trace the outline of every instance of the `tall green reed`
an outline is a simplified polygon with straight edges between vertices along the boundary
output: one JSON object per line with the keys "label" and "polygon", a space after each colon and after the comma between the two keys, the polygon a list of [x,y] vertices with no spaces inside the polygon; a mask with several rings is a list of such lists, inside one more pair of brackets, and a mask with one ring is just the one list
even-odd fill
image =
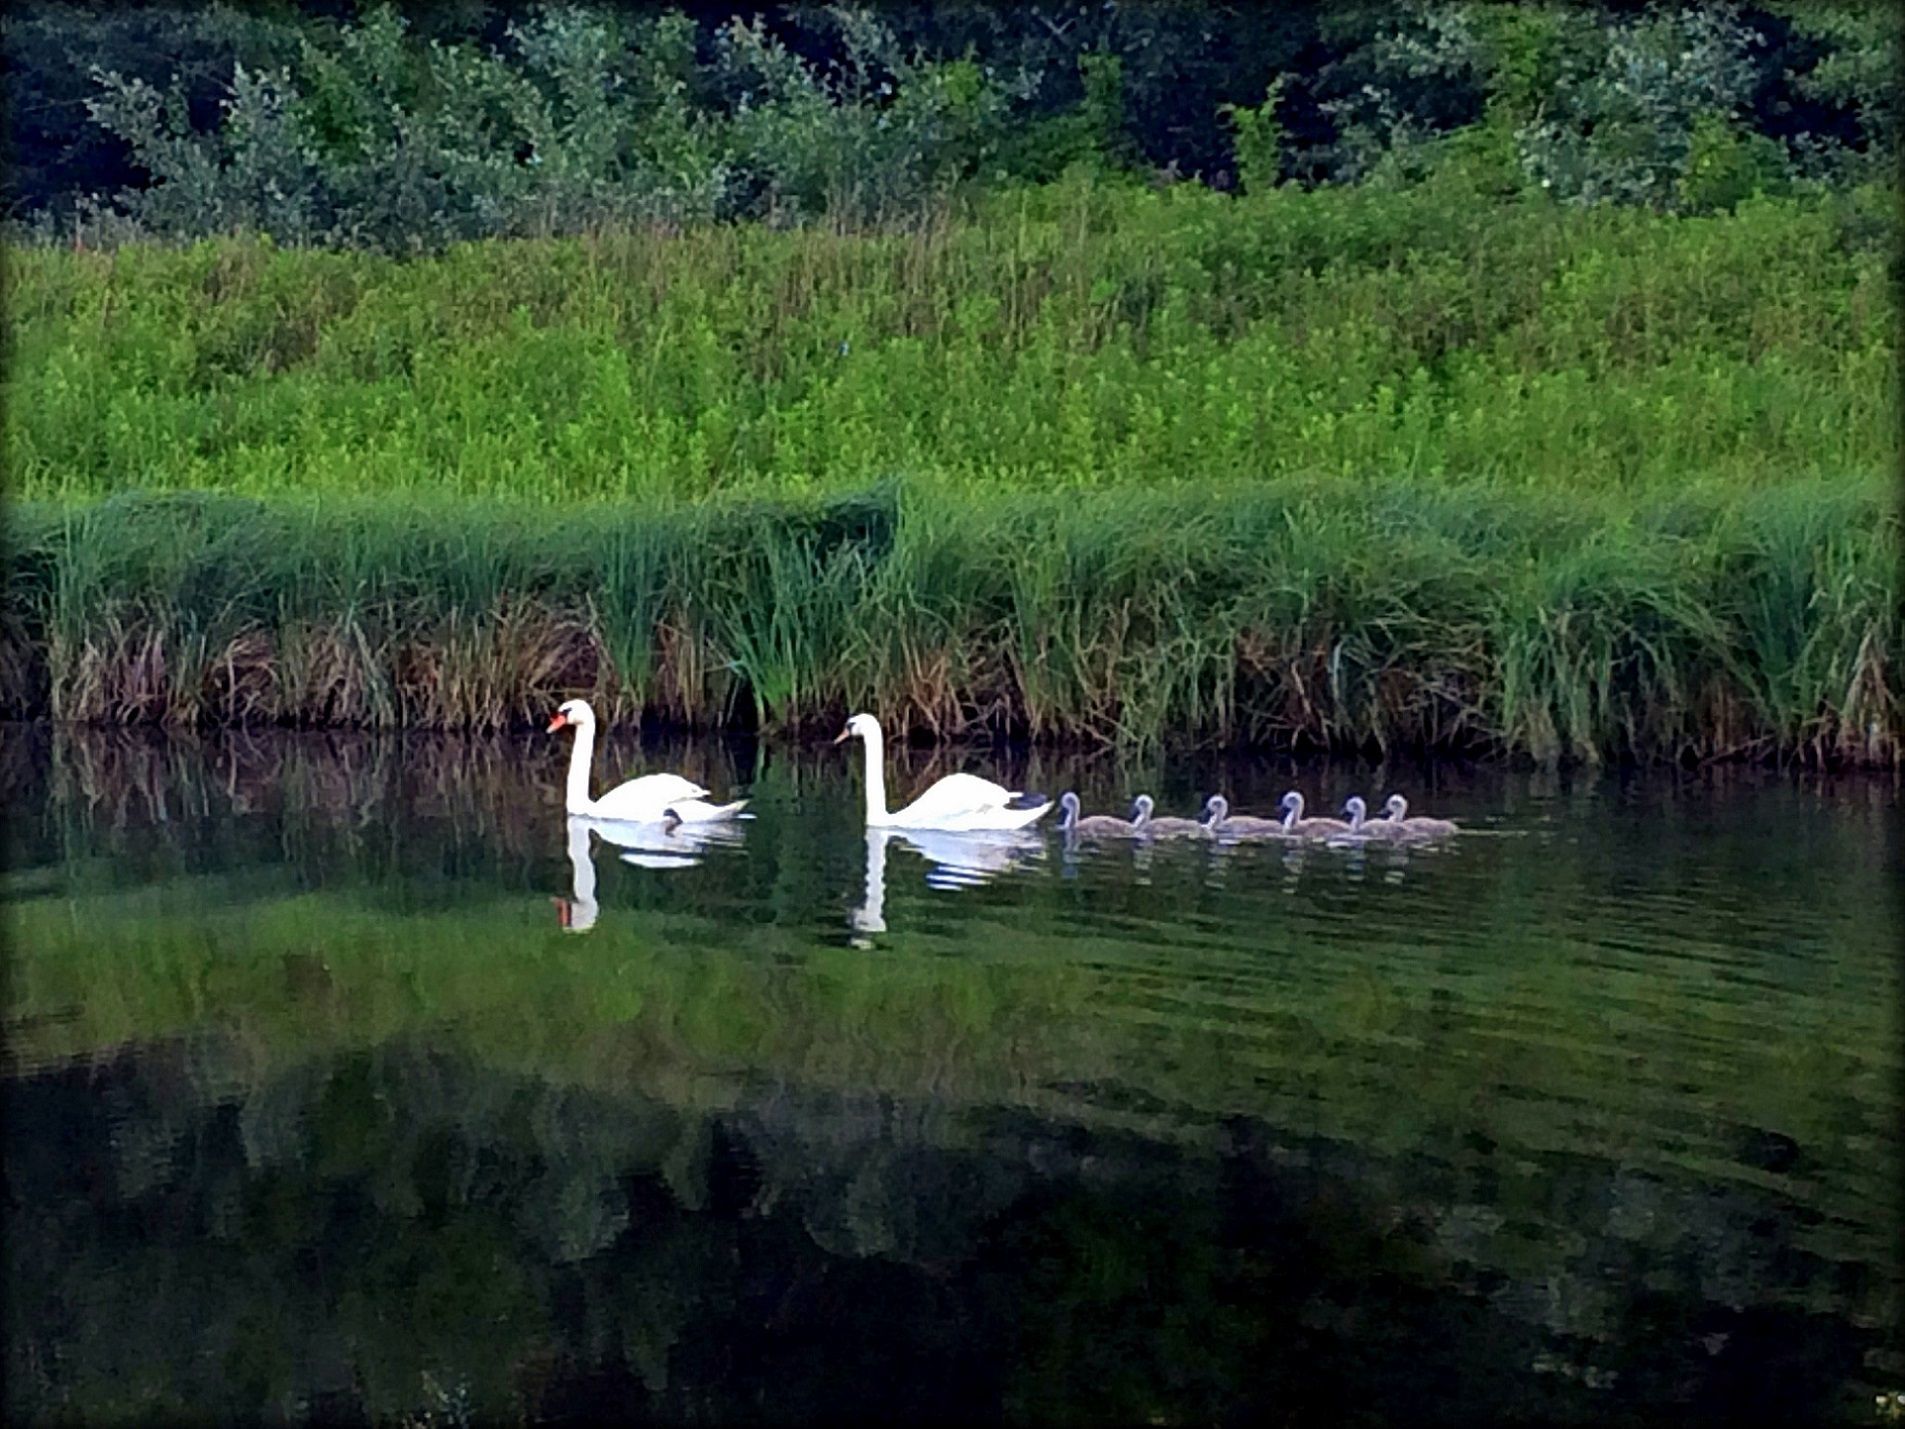
{"label": "tall green reed", "polygon": [[870,708],[900,731],[1018,735],[1139,747],[1231,743],[1350,749],[1460,749],[1574,760],[1758,755],[1888,764],[1900,753],[1899,517],[1883,484],[1847,478],[1749,494],[1705,484],[1642,503],[1626,492],[1472,491],[1315,478],[1229,489],[969,495],[890,483],[845,498],[712,502],[690,512],[405,501],[305,502],[186,496],[15,506],[9,537],[0,665],[44,674],[8,692],[13,712],[115,722],[237,720],[476,728],[526,724],[567,695],[589,695],[610,718],[795,731]]}

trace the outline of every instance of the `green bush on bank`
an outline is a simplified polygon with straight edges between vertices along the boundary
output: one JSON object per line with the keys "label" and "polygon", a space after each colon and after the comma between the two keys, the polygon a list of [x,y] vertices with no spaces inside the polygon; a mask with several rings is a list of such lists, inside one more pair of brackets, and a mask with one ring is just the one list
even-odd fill
{"label": "green bush on bank", "polygon": [[1573,209],[1542,200],[1485,201],[1462,183],[1227,196],[1188,186],[1160,192],[1084,180],[989,198],[974,216],[898,233],[717,227],[471,244],[411,262],[234,240],[96,253],[31,248],[10,253],[6,457],[15,495],[85,499],[127,489],[466,494],[550,501],[843,491],[900,471],[916,482],[962,489],[1249,481],[1306,474],[1576,488],[1674,489],[1713,479],[1742,485],[1890,470],[1895,454],[1897,299],[1885,272],[1897,218],[1880,192],[1748,201],[1730,215],[1687,219],[1616,207]]}
{"label": "green bush on bank", "polygon": [[481,237],[570,234],[634,222],[890,223],[1011,182],[1051,180],[1073,165],[1257,189],[1283,182],[1396,186],[1480,162],[1496,190],[1686,213],[1725,211],[1747,197],[1889,177],[1898,153],[1897,15],[1869,0],[1773,0],[1750,5],[1447,2],[1258,15],[1253,7],[1114,6],[1068,17],[985,3],[920,10],[788,6],[772,17],[720,5],[649,15],[590,4],[429,12],[374,4],[342,17],[331,6],[208,7],[101,16],[30,0],[0,26],[11,83],[5,118],[22,162],[0,187],[8,215],[39,235],[100,242],[264,231],[280,241],[413,253]]}
{"label": "green bush on bank", "polygon": [[612,717],[797,729],[865,705],[916,731],[1001,731],[1125,744],[1207,741],[1496,750],[1549,759],[1757,754],[1882,763],[1899,755],[1896,296],[1884,278],[1897,220],[1877,191],[1750,200],[1711,218],[1488,196],[1457,168],[1419,185],[1226,195],[1071,178],[902,231],[698,227],[466,245],[410,261],[241,241],[10,254],[6,455],[13,484],[0,662],[10,712],[102,720],[249,720],[483,728],[537,717],[560,694],[589,693]]}

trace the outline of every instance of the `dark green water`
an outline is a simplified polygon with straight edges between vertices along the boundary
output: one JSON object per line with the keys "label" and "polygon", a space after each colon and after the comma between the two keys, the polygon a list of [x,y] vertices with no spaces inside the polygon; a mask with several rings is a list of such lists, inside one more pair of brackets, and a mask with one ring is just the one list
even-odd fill
{"label": "dark green water", "polygon": [[1162,847],[1064,854],[1054,837],[975,855],[863,837],[856,767],[835,752],[607,745],[604,765],[676,768],[757,800],[739,842],[623,853],[563,819],[557,742],[65,735],[13,726],[0,746],[7,805],[6,1406],[9,1421],[283,1417],[447,1423],[587,1418],[1183,1421],[1875,1421],[1873,1395],[1902,1388],[1898,804],[1892,783],[1741,772],[1582,776],[1186,760],[1148,768],[983,754],[936,767],[896,754],[894,793],[960,764],[1114,808],[1145,787],[1176,813],[1214,789],[1258,812],[1294,783],[1318,810],[1394,788],[1471,829],[1450,848],[1409,852]]}

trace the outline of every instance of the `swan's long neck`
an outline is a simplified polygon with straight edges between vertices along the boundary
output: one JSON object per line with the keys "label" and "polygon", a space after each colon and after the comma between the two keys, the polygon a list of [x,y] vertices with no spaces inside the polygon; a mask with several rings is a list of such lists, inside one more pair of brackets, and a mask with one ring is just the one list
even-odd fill
{"label": "swan's long neck", "polygon": [[1407,800],[1398,794],[1389,801],[1388,816],[1392,821],[1399,823],[1406,821],[1408,814]]}
{"label": "swan's long neck", "polygon": [[566,811],[572,815],[587,815],[594,805],[589,790],[589,780],[592,763],[594,736],[593,722],[576,724],[574,742],[567,776],[565,801]]}
{"label": "swan's long neck", "polygon": [[863,734],[866,764],[865,790],[866,824],[876,827],[885,824],[889,821],[884,780],[883,732],[876,723]]}
{"label": "swan's long neck", "polygon": [[1304,802],[1301,794],[1295,794],[1291,799],[1283,819],[1283,827],[1287,830],[1293,829],[1296,824],[1302,820]]}
{"label": "swan's long neck", "polygon": [[1365,815],[1364,810],[1361,806],[1353,805],[1349,807],[1349,826],[1352,833],[1360,830],[1364,822]]}

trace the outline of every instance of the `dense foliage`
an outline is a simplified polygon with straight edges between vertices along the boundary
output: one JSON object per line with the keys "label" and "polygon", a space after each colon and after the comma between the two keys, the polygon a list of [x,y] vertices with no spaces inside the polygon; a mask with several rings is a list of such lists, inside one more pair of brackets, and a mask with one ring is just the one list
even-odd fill
{"label": "dense foliage", "polygon": [[7,458],[30,501],[13,509],[0,649],[12,711],[84,719],[497,726],[531,718],[559,693],[589,692],[609,715],[796,729],[872,704],[897,725],[1149,744],[1198,740],[1511,751],[1546,759],[1758,754],[1889,763],[1901,750],[1898,524],[1886,491],[1896,418],[1895,305],[1884,271],[1894,222],[1875,192],[1756,200],[1707,219],[1531,198],[1486,206],[1453,175],[1390,192],[1357,187],[1232,196],[1076,179],[910,235],[719,228],[461,245],[434,259],[280,250],[263,240],[16,254]]}
{"label": "dense foliage", "polygon": [[570,232],[614,221],[722,218],[890,220],[928,210],[963,190],[1052,178],[1071,165],[1201,179],[1216,187],[1351,181],[1403,183],[1451,162],[1484,168],[1501,188],[1537,187],[1573,201],[1612,199],[1696,213],[1722,209],[1753,193],[1886,174],[1898,139],[1897,19],[1890,5],[1777,0],[1753,6],[1600,3],[1301,6],[998,5],[693,7],[665,12],[568,5],[520,8],[469,2],[414,11],[309,0],[244,7],[137,5],[106,11],[43,0],[10,8],[0,33],[7,62],[8,206],[17,219],[96,242],[129,232],[179,236],[259,228],[281,239],[410,248],[492,234]]}
{"label": "dense foliage", "polygon": [[1454,174],[1392,192],[1353,187],[1232,196],[1080,180],[989,200],[975,217],[904,235],[769,231],[760,225],[472,244],[414,259],[285,250],[246,240],[94,253],[33,249],[15,255],[8,313],[6,464],[18,494],[86,499],[132,488],[508,496],[536,502],[844,491],[890,477],[965,489],[1231,483],[1322,473],[1354,479],[1653,493],[1890,472],[1897,420],[1895,295],[1885,269],[1898,227],[1886,192],[1752,200],[1730,216],[1665,216],[1612,204],[1577,210],[1540,197],[1492,204]]}
{"label": "dense foliage", "polygon": [[584,689],[616,715],[797,728],[871,702],[913,729],[1006,731],[1140,744],[1167,739],[1497,749],[1550,758],[1776,753],[1886,763],[1901,754],[1898,522],[1884,487],[1896,458],[1896,82],[1888,6],[1440,5],[1301,8],[1080,5],[648,11],[551,7],[17,7],[4,18],[16,238],[10,257],[6,457],[15,496],[0,644],[11,710],[77,718],[499,725]]}

